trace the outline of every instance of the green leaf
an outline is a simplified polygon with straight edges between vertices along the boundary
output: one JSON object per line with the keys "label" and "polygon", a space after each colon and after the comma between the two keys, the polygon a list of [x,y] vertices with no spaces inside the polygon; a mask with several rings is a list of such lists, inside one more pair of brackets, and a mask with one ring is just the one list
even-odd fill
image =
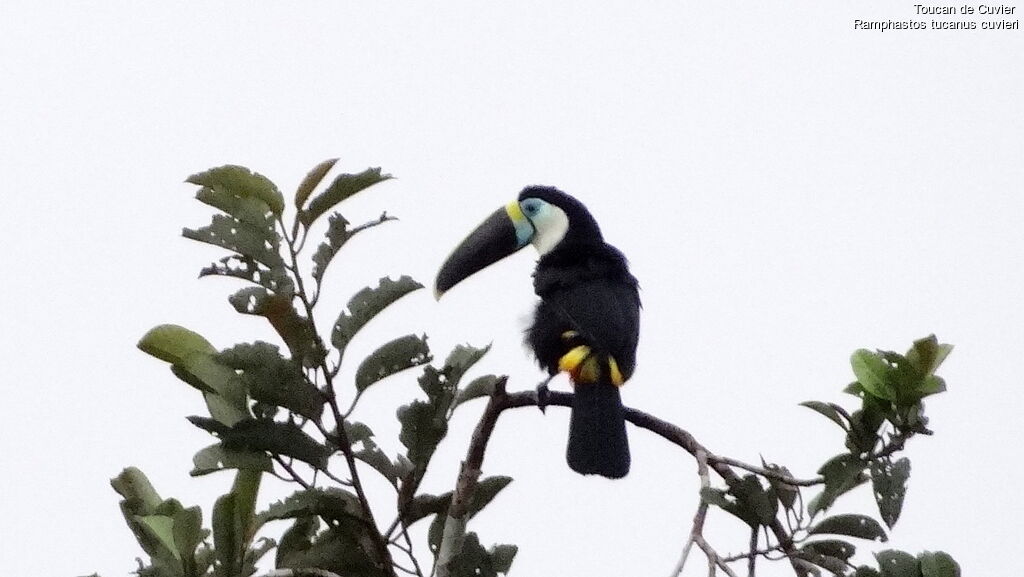
{"label": "green leaf", "polygon": [[911,464],[908,458],[902,458],[895,462],[888,458],[873,461],[871,465],[871,471],[873,491],[882,519],[890,529],[895,525],[900,515],[904,498],[906,493],[906,483],[910,476]]}
{"label": "green leaf", "polygon": [[344,421],[344,425],[347,436],[353,448],[354,457],[362,461],[377,471],[394,485],[399,477],[398,472],[395,465],[385,453],[378,447],[373,439],[373,432],[365,423]]}
{"label": "green leaf", "polygon": [[337,521],[350,520],[362,521],[363,517],[363,511],[358,499],[355,495],[344,489],[336,487],[318,488],[298,491],[289,497],[271,505],[257,516],[259,526],[270,521],[318,516]]}
{"label": "green leaf", "polygon": [[148,535],[154,539],[174,557],[174,559],[180,561],[181,557],[175,545],[174,541],[173,518],[163,515],[150,515],[146,516],[141,516],[137,518],[143,529]]}
{"label": "green leaf", "polygon": [[841,558],[829,555],[820,554],[814,551],[813,547],[808,546],[797,552],[793,559],[812,563],[812,565],[805,565],[801,563],[798,565],[804,570],[798,574],[803,575],[812,574],[820,577],[820,572],[813,566],[816,565],[825,569],[837,577],[841,577],[846,575],[847,562]]}
{"label": "green leaf", "polygon": [[807,534],[830,534],[843,535],[870,540],[879,540],[883,542],[887,541],[887,535],[878,522],[867,516],[855,514],[844,514],[826,518],[809,530]]}
{"label": "green leaf", "polygon": [[315,537],[320,525],[319,519],[315,516],[309,515],[296,518],[293,524],[282,536],[275,557],[275,567],[287,567],[291,556],[301,554],[309,550],[312,546]]}
{"label": "green leaf", "polygon": [[195,506],[180,511],[173,516],[173,526],[172,530],[175,548],[180,555],[185,566],[189,567],[195,565],[194,556],[197,548],[209,533],[202,528],[202,513],[200,507]]}
{"label": "green leaf", "polygon": [[306,379],[301,366],[283,357],[276,346],[263,342],[258,342],[251,344],[239,344],[220,353],[217,357],[220,362],[236,371],[248,388],[250,396],[257,401],[285,408],[307,418],[318,420],[322,413],[325,400],[320,391]]}
{"label": "green leaf", "polygon": [[298,313],[290,298],[280,295],[272,294],[262,287],[250,287],[241,290],[229,297],[229,301],[238,313],[265,317],[284,341],[290,352],[293,359],[299,360],[304,367],[313,367],[320,363],[325,353],[321,349],[308,319]]}
{"label": "green leaf", "polygon": [[802,550],[811,552],[815,554],[836,558],[847,561],[855,554],[856,550],[855,546],[845,541],[839,540],[817,540],[803,545]]}
{"label": "green leaf", "polygon": [[[440,495],[422,494],[415,497],[410,504],[406,517],[406,523],[410,525],[432,514],[447,515],[453,492],[449,491]],[[467,518],[472,518],[489,504],[497,495],[501,491],[512,482],[512,478],[505,476],[491,476],[479,481],[466,508]]]}
{"label": "green leaf", "polygon": [[454,387],[458,385],[465,373],[485,355],[490,350],[491,345],[481,348],[477,348],[467,344],[465,345],[457,345],[447,357],[443,370],[449,384]]}
{"label": "green leaf", "polygon": [[[799,487],[771,477],[767,477],[768,482],[781,504],[787,509],[792,510],[799,494]],[[762,458],[762,464],[767,470],[775,472],[790,478],[794,477],[787,467],[768,463]]]}
{"label": "green leaf", "polygon": [[410,334],[393,340],[381,346],[365,359],[356,370],[355,381],[357,391],[362,392],[371,385],[398,372],[430,362],[431,358],[425,335],[420,337]]}
{"label": "green leaf", "polygon": [[203,392],[211,415],[218,421],[225,425],[230,426],[249,417],[245,386],[232,369],[220,363],[214,355],[203,353],[195,353],[172,367],[172,372],[180,379]]}
{"label": "green leaf", "polygon": [[338,160],[337,158],[332,158],[321,162],[310,171],[299,185],[294,198],[294,204],[297,209],[301,210],[306,201],[315,189]]}
{"label": "green leaf", "polygon": [[302,223],[308,227],[319,217],[344,200],[365,189],[376,184],[392,178],[390,175],[381,174],[381,168],[369,168],[359,174],[341,174],[335,178],[326,190],[312,199],[304,210],[300,211],[299,218]]}
{"label": "green leaf", "polygon": [[930,375],[922,379],[916,390],[917,397],[921,398],[947,391],[944,379],[934,375]]}
{"label": "green leaf", "polygon": [[854,574],[854,577],[880,577],[880,573],[876,570],[868,566],[859,566]]}
{"label": "green leaf", "polygon": [[338,530],[326,530],[315,537],[306,549],[293,550],[277,566],[281,569],[319,568],[346,577],[385,577],[389,574],[383,569],[384,562],[378,559],[374,543],[364,524],[355,524]]}
{"label": "green leaf", "polygon": [[235,507],[235,496],[231,492],[218,498],[214,505],[212,521],[215,553],[218,561],[217,572],[218,577],[234,577],[237,573],[238,560],[236,554],[240,547],[241,537],[236,530]]}
{"label": "green leaf", "polygon": [[719,489],[705,488],[701,490],[701,497],[705,502],[719,507],[738,518],[752,527],[757,527],[762,524],[768,524],[774,519],[778,504],[774,494],[765,490],[754,475],[747,475],[737,484],[732,485],[727,493]]}
{"label": "green leaf", "polygon": [[264,452],[225,449],[220,443],[205,448],[196,453],[193,458],[194,469],[189,474],[193,476],[200,476],[219,471],[231,469],[236,469],[267,472],[273,472],[272,462],[270,457]]}
{"label": "green leaf", "polygon": [[281,238],[274,228],[259,228],[230,216],[224,215],[214,215],[209,225],[197,229],[183,228],[182,235],[186,238],[226,249],[254,260],[273,270],[284,269],[284,261],[279,253]]}
{"label": "green leaf", "polygon": [[891,401],[895,401],[895,392],[889,381],[891,377],[892,367],[878,354],[865,349],[858,349],[851,357],[851,365],[854,373],[864,390],[876,397]]}
{"label": "green leaf", "polygon": [[205,187],[197,191],[196,198],[206,204],[220,210],[241,222],[258,229],[273,229],[274,221],[272,213],[267,205],[259,199],[238,197],[221,191]]}
{"label": "green leaf", "polygon": [[283,197],[277,187],[269,179],[242,166],[226,165],[192,175],[185,182],[205,187],[216,193],[233,196],[239,198],[249,198],[261,200],[274,213],[279,215],[283,211],[284,205]]}
{"label": "green leaf", "polygon": [[376,220],[370,221],[351,229],[347,228],[350,222],[339,213],[333,213],[329,218],[325,241],[319,245],[312,258],[314,265],[312,271],[312,277],[319,282],[323,277],[327,268],[344,245],[355,235],[363,231],[396,219],[384,213]]}
{"label": "green leaf", "polygon": [[518,551],[518,546],[509,544],[494,545],[488,552],[491,559],[492,567],[499,573],[507,574],[510,570],[511,566]]}
{"label": "green leaf", "polygon": [[924,552],[918,556],[921,572],[923,577],[960,577],[961,573],[958,563],[948,554],[940,551],[941,552]]}
{"label": "green leaf", "polygon": [[822,466],[818,471],[825,479],[825,489],[809,503],[808,509],[812,517],[818,513],[826,510],[834,503],[835,499],[859,485],[866,480],[862,475],[866,463],[853,454],[841,454],[831,459]]}
{"label": "green leaf", "polygon": [[137,344],[138,348],[144,352],[161,360],[174,364],[180,364],[187,358],[196,353],[203,353],[210,354],[216,352],[215,348],[202,336],[181,326],[170,324],[163,324],[155,327],[146,333]]}
{"label": "green leaf", "polygon": [[498,573],[507,573],[517,550],[514,546],[508,545],[496,546],[487,551],[483,548],[476,533],[470,532],[465,535],[461,550],[454,557],[449,564],[449,572],[452,577],[497,577]]}
{"label": "green leaf", "polygon": [[224,447],[231,450],[267,451],[272,454],[292,457],[320,469],[325,469],[330,452],[325,446],[315,440],[291,422],[278,422],[267,419],[251,419],[240,422],[221,436]]}
{"label": "green leaf", "polygon": [[216,436],[221,437],[230,433],[231,427],[222,423],[216,419],[196,416],[185,417],[191,424]]}
{"label": "green leaf", "polygon": [[294,283],[284,268],[272,269],[262,266],[253,259],[243,255],[234,254],[224,257],[200,270],[199,276],[203,277],[212,275],[242,279],[261,286],[272,292],[290,299],[294,294]]}
{"label": "green leaf", "polygon": [[378,287],[373,289],[367,287],[356,293],[348,303],[347,312],[343,312],[337,320],[332,331],[332,344],[338,349],[339,353],[343,355],[346,348],[358,331],[383,310],[407,294],[424,286],[407,276],[402,276],[396,282],[386,277],[380,279]]}
{"label": "green leaf", "polygon": [[953,349],[952,345],[939,343],[935,335],[933,335],[914,341],[912,348],[907,353],[906,357],[911,364],[923,376],[929,376],[935,374],[934,373]]}
{"label": "green leaf", "polygon": [[484,375],[473,380],[465,387],[459,390],[455,399],[455,405],[457,406],[465,402],[482,397],[488,397],[493,394],[495,387],[499,380],[499,377],[492,375]]}
{"label": "green leaf", "polygon": [[881,577],[920,577],[919,565],[917,559],[908,553],[902,551],[892,550],[886,550],[874,554],[879,564],[880,573]]}
{"label": "green leaf", "polygon": [[119,475],[110,481],[113,489],[124,498],[130,512],[136,515],[148,515],[153,513],[162,501],[160,497],[144,473],[135,467],[127,467]]}
{"label": "green leaf", "polygon": [[848,424],[842,419],[838,405],[831,403],[827,403],[819,401],[806,401],[799,404],[823,415],[831,420],[845,430],[848,430]]}
{"label": "green leaf", "polygon": [[397,417],[401,424],[400,440],[407,449],[408,459],[419,468],[424,468],[429,461],[441,439],[446,435],[448,424],[443,412],[439,414],[437,408],[430,404],[418,400],[398,408]]}

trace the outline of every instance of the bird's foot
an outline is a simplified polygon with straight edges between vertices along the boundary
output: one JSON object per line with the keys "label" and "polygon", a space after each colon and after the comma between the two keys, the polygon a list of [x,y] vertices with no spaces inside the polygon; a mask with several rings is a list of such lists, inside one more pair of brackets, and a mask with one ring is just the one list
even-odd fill
{"label": "bird's foot", "polygon": [[550,376],[549,378],[538,384],[536,388],[537,401],[537,405],[541,412],[546,414],[546,410],[549,394],[548,384],[552,378]]}

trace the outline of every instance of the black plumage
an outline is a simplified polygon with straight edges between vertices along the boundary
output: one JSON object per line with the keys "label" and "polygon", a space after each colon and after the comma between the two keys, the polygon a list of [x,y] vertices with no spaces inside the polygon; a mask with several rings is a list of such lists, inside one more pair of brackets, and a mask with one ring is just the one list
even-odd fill
{"label": "black plumage", "polygon": [[[534,352],[540,365],[552,375],[561,371],[560,360],[576,347],[587,346],[590,353],[586,360],[594,370],[588,374],[570,372],[574,382],[574,397],[567,454],[570,467],[580,473],[619,478],[628,474],[630,457],[619,387],[634,372],[638,340],[640,303],[637,280],[629,273],[627,261],[622,253],[605,242],[596,222],[584,206],[575,199],[553,188],[529,187],[520,194],[520,199],[540,198],[562,209],[570,219],[565,237],[539,260],[534,275],[534,289],[541,300],[536,309],[532,326],[527,331],[526,342]],[[614,383],[613,366],[621,373],[621,382]]]}

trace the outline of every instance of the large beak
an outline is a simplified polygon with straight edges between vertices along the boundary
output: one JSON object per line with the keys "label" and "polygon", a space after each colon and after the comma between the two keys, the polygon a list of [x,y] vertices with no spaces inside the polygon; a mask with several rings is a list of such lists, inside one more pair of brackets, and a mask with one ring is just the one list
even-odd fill
{"label": "large beak", "polygon": [[435,282],[435,297],[439,299],[441,295],[463,280],[490,265],[514,253],[528,244],[534,235],[534,227],[528,218],[523,214],[518,202],[512,202],[492,214],[461,242],[441,267]]}

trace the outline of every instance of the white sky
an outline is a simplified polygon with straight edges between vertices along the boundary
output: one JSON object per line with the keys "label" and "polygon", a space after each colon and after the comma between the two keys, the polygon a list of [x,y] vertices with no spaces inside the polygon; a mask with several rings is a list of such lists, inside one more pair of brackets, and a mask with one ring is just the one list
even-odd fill
{"label": "white sky", "polygon": [[[220,252],[179,237],[180,228],[208,223],[210,211],[193,200],[185,176],[221,163],[243,164],[267,175],[289,193],[314,163],[336,156],[345,172],[377,165],[400,178],[347,203],[344,214],[357,223],[387,210],[403,219],[355,240],[332,268],[319,320],[326,331],[352,292],[384,275],[407,273],[428,284],[444,256],[477,222],[529,183],[555,184],[587,202],[610,240],[629,255],[645,301],[638,369],[624,393],[626,403],[680,424],[716,452],[754,462],[761,454],[806,477],[841,448],[837,428],[796,403],[813,398],[853,404],[840,390],[852,379],[847,356],[858,347],[903,350],[930,331],[958,346],[942,372],[951,390],[927,403],[936,435],[909,444],[913,473],[903,513],[889,545],[908,550],[947,549],[971,575],[1001,575],[1020,544],[1021,360],[1024,356],[1022,191],[1024,140],[1024,40],[1016,32],[854,32],[853,19],[911,19],[914,2],[650,3],[539,2],[443,3],[50,2],[7,0],[0,5],[0,145],[4,186],[0,224],[7,238],[0,295],[4,359],[0,559],[10,575],[126,575],[140,552],[120,516],[108,479],[130,464],[144,469],[161,493],[208,509],[232,481],[229,474],[190,479],[191,455],[212,440],[183,419],[205,411],[198,395],[133,346],[146,329],[168,321],[191,327],[219,346],[274,336],[264,322],[236,315],[224,298],[241,285],[194,275]],[[611,482],[572,475],[563,461],[568,412],[552,408],[546,417],[526,409],[503,417],[488,453],[484,473],[512,475],[515,481],[472,526],[484,541],[519,544],[513,575],[666,575],[674,565],[698,499],[693,459],[649,434],[630,429],[635,465],[626,481]],[[438,358],[458,342],[495,345],[478,372],[510,373],[512,388],[532,388],[541,376],[519,343],[532,302],[527,251],[434,302],[427,290],[408,297],[359,339],[350,361],[399,333],[427,332]],[[377,385],[363,400],[362,415],[391,454],[398,450],[393,412],[417,391],[412,372]],[[450,489],[480,404],[463,408],[424,488],[435,492]],[[706,532],[721,552],[737,552],[745,541],[733,520],[718,512]],[[839,501],[834,512],[872,509],[864,491]],[[265,483],[264,503],[291,490]],[[707,567],[697,558],[686,575],[703,575]],[[384,519],[389,495],[375,487]],[[789,574],[778,565],[762,575]]]}

